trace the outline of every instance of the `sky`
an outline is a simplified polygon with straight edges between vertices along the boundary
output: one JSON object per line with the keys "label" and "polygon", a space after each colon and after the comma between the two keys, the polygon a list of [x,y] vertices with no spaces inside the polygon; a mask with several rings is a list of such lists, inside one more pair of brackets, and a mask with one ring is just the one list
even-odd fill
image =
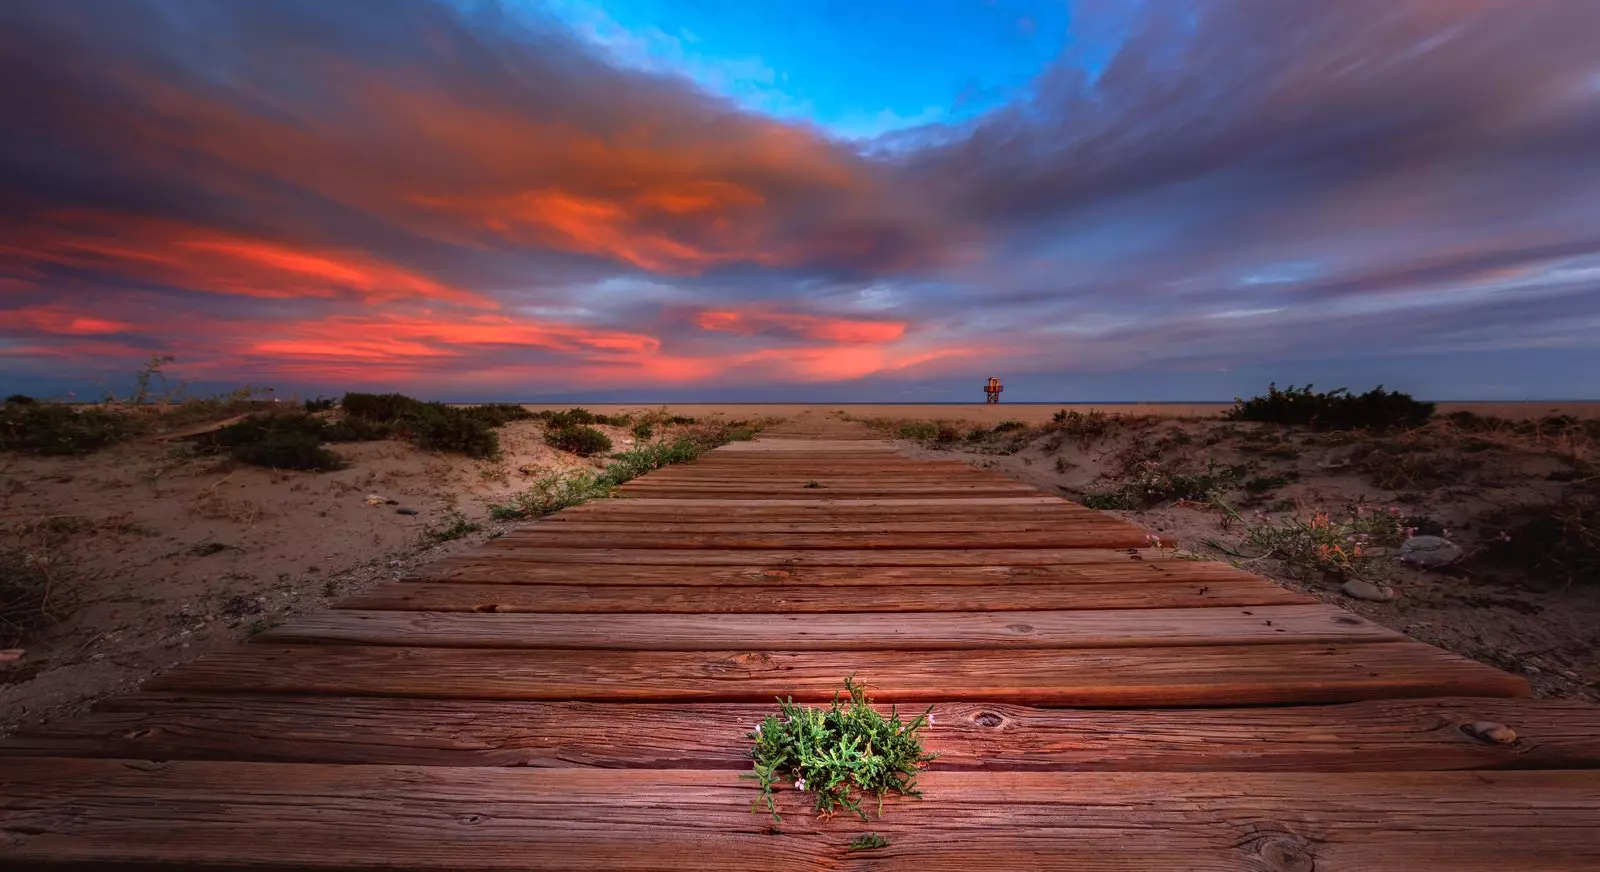
{"label": "sky", "polygon": [[1544,0],[854,0],[362,0],[8,0],[0,19],[0,390],[85,400],[120,391],[151,356],[172,355],[169,377],[202,392],[249,384],[308,395],[364,388],[456,400],[979,402],[986,377],[1003,378],[1007,401],[1229,400],[1277,382],[1363,389],[1380,383],[1432,399],[1600,399],[1600,4]]}

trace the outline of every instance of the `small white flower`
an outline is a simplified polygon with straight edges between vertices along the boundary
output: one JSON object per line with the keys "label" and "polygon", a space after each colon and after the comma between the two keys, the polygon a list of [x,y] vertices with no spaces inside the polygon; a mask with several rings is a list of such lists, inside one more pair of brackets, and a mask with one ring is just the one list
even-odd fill
{"label": "small white flower", "polygon": [[758,723],[754,729],[755,734],[759,736],[762,731],[762,725]]}
{"label": "small white flower", "polygon": [[928,722],[928,725],[931,726],[934,724],[934,717],[930,711],[927,718]]}
{"label": "small white flower", "polygon": [[800,778],[795,781],[794,785],[797,790],[806,790],[806,785],[804,779]]}

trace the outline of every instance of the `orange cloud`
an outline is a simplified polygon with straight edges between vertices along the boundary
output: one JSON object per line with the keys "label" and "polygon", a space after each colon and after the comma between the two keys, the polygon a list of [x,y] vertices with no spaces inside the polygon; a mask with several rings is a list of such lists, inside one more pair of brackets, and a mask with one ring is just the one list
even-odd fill
{"label": "orange cloud", "polygon": [[46,215],[18,240],[0,244],[0,259],[21,269],[52,265],[103,272],[126,279],[157,283],[195,291],[267,298],[355,298],[365,302],[424,299],[493,309],[493,300],[442,283],[360,252],[298,247],[164,220],[100,213],[75,212]]}
{"label": "orange cloud", "polygon": [[748,336],[778,334],[813,340],[851,344],[883,343],[896,341],[905,334],[905,322],[854,319],[762,310],[709,310],[698,314],[694,322],[702,329]]}

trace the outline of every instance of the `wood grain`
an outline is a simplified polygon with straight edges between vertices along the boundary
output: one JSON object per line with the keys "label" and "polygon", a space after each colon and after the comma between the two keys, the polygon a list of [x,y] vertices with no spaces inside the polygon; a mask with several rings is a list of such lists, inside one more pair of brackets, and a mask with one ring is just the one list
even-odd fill
{"label": "wood grain", "polygon": [[634,613],[772,613],[1005,611],[1081,609],[1125,609],[1285,605],[1317,601],[1261,579],[1212,579],[1199,585],[1185,581],[1150,581],[1085,585],[1016,584],[828,586],[773,583],[741,586],[641,585],[541,585],[437,583],[395,583],[334,601],[333,608],[471,612]]}
{"label": "wood grain", "polygon": [[463,648],[530,648],[632,651],[693,651],[708,648],[807,651],[903,651],[1092,648],[1147,648],[1214,645],[1396,642],[1405,636],[1331,606],[1316,603],[1239,609],[1162,609],[1069,611],[761,614],[555,614],[328,610],[298,617],[257,635],[264,642],[281,642]]}
{"label": "wood grain", "polygon": [[[146,693],[109,699],[85,716],[0,739],[0,754],[190,760],[205,759],[468,766],[749,769],[749,729],[773,710],[771,704],[651,704]],[[1212,709],[1048,710],[985,702],[935,702],[932,724],[925,732],[928,747],[940,754],[932,770],[1255,771],[1391,771],[1475,769],[1593,768],[1600,764],[1600,707],[1572,701],[1462,698],[1372,701],[1330,706]],[[1506,724],[1520,736],[1514,745],[1498,745],[1471,738],[1461,726],[1485,720]]]}
{"label": "wood grain", "polygon": [[147,684],[149,690],[253,691],[431,698],[683,702],[764,702],[783,695],[810,701],[830,700],[845,676],[854,674],[871,683],[881,702],[983,701],[1048,706],[1176,706],[1315,703],[1435,696],[1528,696],[1525,680],[1421,644],[1372,642],[1356,645],[1264,645],[1161,648],[987,651],[701,651],[693,652],[512,650],[362,646],[252,645],[240,650],[215,653],[177,667]]}
{"label": "wood grain", "polygon": [[493,540],[479,553],[509,568],[520,561],[543,563],[618,564],[633,566],[662,565],[706,566],[730,566],[754,564],[797,566],[1017,566],[1120,562],[1133,560],[1160,561],[1169,558],[1156,549],[1070,548],[985,549],[950,551],[935,549],[907,549],[855,550],[643,548],[522,548],[520,543]]}
{"label": "wood grain", "polygon": [[[348,870],[671,869],[834,868],[845,862],[860,868],[1134,870],[1314,869],[1320,872],[1418,872],[1422,870],[1575,870],[1600,864],[1600,772],[1171,773],[930,772],[918,779],[927,800],[890,800],[881,820],[817,819],[794,790],[779,792],[781,826],[750,810],[756,788],[729,771],[340,766],[187,761],[152,764],[105,760],[14,758],[0,761],[0,823],[9,836],[0,847],[0,862],[32,869],[97,868],[128,861],[196,869],[235,869],[246,845],[254,868]],[[889,848],[847,856],[849,840],[869,828],[889,838]]]}

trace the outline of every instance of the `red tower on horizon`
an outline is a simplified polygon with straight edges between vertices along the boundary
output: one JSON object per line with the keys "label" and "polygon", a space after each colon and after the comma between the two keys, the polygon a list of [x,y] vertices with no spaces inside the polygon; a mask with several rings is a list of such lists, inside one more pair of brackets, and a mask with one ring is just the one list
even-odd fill
{"label": "red tower on horizon", "polygon": [[990,377],[987,381],[985,388],[986,400],[987,404],[998,404],[1000,400],[999,396],[1003,389],[999,378],[994,377]]}

